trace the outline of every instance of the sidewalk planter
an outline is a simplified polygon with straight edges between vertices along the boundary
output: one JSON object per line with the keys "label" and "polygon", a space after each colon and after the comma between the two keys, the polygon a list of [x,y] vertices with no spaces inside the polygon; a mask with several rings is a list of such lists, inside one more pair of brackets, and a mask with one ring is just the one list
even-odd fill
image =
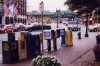
{"label": "sidewalk planter", "polygon": [[38,56],[32,60],[32,66],[61,66],[61,65],[55,57],[45,56]]}
{"label": "sidewalk planter", "polygon": [[100,45],[99,44],[95,46],[93,50],[94,51],[95,59],[95,60],[100,62]]}

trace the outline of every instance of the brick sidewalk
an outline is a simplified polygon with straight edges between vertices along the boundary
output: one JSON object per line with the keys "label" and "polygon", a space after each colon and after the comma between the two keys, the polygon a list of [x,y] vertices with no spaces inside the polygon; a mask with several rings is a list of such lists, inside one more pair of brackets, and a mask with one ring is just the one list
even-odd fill
{"label": "brick sidewalk", "polygon": [[[67,66],[68,65],[68,66],[77,66],[77,64],[75,62],[78,61],[79,59],[81,59],[81,57],[82,57],[87,54],[88,52],[92,51],[92,48],[94,47],[95,44],[96,44],[95,36],[96,36],[96,34],[92,33],[90,35],[89,38],[84,38],[83,36],[82,40],[79,40],[77,39],[77,36],[75,32],[75,37],[74,37],[74,41],[73,41],[74,43],[73,43],[74,44],[73,47],[62,48],[58,51],[51,54],[49,55],[56,56],[62,63],[64,66]],[[92,55],[94,54],[92,53],[92,55],[90,54],[91,56],[88,57],[93,57]],[[91,58],[94,59],[94,58]],[[83,58],[82,58],[83,59]]]}
{"label": "brick sidewalk", "polygon": [[[77,33],[74,33],[74,38],[73,45],[74,43],[73,47],[61,48],[56,52],[52,52],[52,53],[48,55],[56,56],[63,65],[64,66],[77,66],[77,63],[80,63],[78,62],[81,56],[82,57],[84,57],[82,56],[87,57],[84,55],[91,51],[94,46],[96,43],[95,36],[97,35],[95,33],[91,33],[89,36],[89,38],[82,37],[82,39],[80,40],[77,39]],[[33,66],[31,64],[31,60],[27,61],[15,64],[11,65],[5,64],[0,64],[0,66]],[[91,57],[90,55],[89,57]]]}

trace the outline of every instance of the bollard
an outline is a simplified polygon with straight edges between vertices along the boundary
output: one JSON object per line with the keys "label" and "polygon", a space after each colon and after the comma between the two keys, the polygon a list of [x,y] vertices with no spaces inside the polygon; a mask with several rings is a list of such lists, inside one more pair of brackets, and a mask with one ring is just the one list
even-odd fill
{"label": "bollard", "polygon": [[51,40],[49,39],[47,39],[47,44],[48,52],[51,52]]}

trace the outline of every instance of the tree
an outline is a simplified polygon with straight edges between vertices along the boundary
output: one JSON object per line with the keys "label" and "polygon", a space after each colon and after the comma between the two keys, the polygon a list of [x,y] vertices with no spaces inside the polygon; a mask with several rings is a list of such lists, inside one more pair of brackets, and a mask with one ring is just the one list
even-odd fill
{"label": "tree", "polygon": [[98,8],[96,7],[100,8],[100,3],[99,5],[100,1],[100,0],[66,0],[65,5],[68,5],[69,7],[69,9],[74,10],[79,10],[80,12],[84,12],[85,10],[90,13],[91,12],[96,8]]}
{"label": "tree", "polygon": [[[78,10],[78,13],[83,14],[85,14],[85,16],[84,16],[86,20],[84,21],[85,23],[86,28],[85,37],[88,37],[88,23],[89,19],[88,19],[90,15],[91,15],[93,10],[97,11],[96,10],[96,8],[100,8],[100,3],[99,5],[100,1],[100,0],[66,0],[65,5],[67,4],[71,10]],[[95,13],[96,13],[96,12],[95,11]]]}

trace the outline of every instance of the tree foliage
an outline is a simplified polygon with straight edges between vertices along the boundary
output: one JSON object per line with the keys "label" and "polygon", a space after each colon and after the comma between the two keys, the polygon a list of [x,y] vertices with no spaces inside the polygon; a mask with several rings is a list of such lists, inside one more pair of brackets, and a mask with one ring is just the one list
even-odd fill
{"label": "tree foliage", "polygon": [[68,5],[69,7],[69,9],[74,10],[80,10],[81,12],[85,11],[90,12],[94,10],[96,9],[94,8],[100,8],[100,0],[66,0],[65,5]]}

